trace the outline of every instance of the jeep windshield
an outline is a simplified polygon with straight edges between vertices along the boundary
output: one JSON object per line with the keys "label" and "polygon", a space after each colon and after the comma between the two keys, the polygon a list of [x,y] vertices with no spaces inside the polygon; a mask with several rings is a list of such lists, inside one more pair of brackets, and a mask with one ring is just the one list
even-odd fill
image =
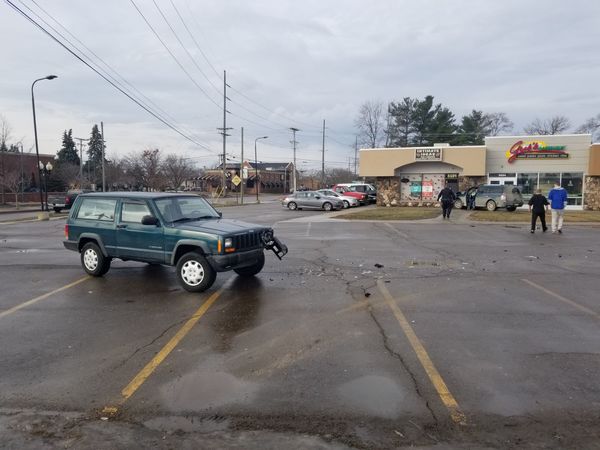
{"label": "jeep windshield", "polygon": [[185,196],[179,197],[169,197],[155,200],[155,203],[161,215],[166,222],[174,223],[205,219],[221,218],[219,214],[205,199],[199,197]]}

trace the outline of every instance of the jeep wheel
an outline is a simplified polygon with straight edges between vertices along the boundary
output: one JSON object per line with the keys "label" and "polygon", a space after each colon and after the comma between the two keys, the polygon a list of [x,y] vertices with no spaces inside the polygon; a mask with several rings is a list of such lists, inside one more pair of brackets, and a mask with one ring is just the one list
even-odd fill
{"label": "jeep wheel", "polygon": [[176,267],[178,280],[183,288],[190,292],[202,292],[210,288],[213,284],[216,278],[216,273],[204,257],[200,254],[196,252],[189,252],[182,256],[179,260]]}
{"label": "jeep wheel", "polygon": [[331,211],[332,209],[333,208],[331,203],[327,202],[326,201],[323,205],[323,209],[326,211]]}
{"label": "jeep wheel", "polygon": [[492,200],[489,200],[486,204],[486,209],[489,211],[495,211],[497,208],[496,202]]}
{"label": "jeep wheel", "polygon": [[288,208],[291,210],[296,210],[297,208],[297,204],[295,202],[292,202],[288,203]]}
{"label": "jeep wheel", "polygon": [[261,253],[258,260],[254,265],[241,268],[237,269],[234,269],[234,272],[243,277],[248,277],[253,276],[259,273],[263,269],[265,262],[265,258],[264,253]]}
{"label": "jeep wheel", "polygon": [[462,209],[463,207],[463,203],[461,199],[456,199],[454,203],[454,208],[458,209]]}
{"label": "jeep wheel", "polygon": [[81,260],[82,266],[85,272],[92,276],[99,277],[107,273],[110,268],[111,260],[103,255],[98,245],[92,242],[89,242],[82,247],[81,254]]}
{"label": "jeep wheel", "polygon": [[345,200],[343,200],[344,208],[346,209],[350,207],[349,201]]}

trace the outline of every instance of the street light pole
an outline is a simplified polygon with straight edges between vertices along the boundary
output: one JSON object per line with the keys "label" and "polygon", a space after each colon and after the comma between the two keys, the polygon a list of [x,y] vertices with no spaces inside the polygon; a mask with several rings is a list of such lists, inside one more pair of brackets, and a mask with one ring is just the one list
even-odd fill
{"label": "street light pole", "polygon": [[41,179],[40,163],[39,152],[37,131],[36,116],[35,108],[34,91],[34,86],[38,81],[47,80],[52,80],[58,77],[55,75],[50,75],[45,77],[37,79],[32,83],[31,88],[32,107],[33,113],[34,133],[36,153],[38,169],[38,183],[40,187],[40,198],[41,210],[44,211],[44,205],[43,194],[41,184],[42,184]]}
{"label": "street light pole", "polygon": [[267,136],[262,136],[264,137],[259,137],[255,139],[255,144],[254,148],[255,152],[255,180],[256,198],[258,204],[259,202],[259,189],[258,178],[257,157],[257,141],[261,139],[266,139],[269,137]]}

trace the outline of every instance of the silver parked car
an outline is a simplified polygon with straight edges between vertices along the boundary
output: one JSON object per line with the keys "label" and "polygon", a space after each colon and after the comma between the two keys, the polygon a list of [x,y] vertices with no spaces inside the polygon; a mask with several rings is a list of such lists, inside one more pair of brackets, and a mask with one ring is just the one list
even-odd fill
{"label": "silver parked car", "polygon": [[343,201],[335,197],[326,196],[316,191],[297,191],[285,197],[282,202],[282,206],[289,208],[290,210],[303,209],[321,209],[327,211],[342,209],[344,208]]}
{"label": "silver parked car", "polygon": [[339,199],[343,202],[345,208],[356,207],[361,205],[357,198],[341,194],[329,189],[321,189],[316,192],[318,192],[329,197],[335,197]]}

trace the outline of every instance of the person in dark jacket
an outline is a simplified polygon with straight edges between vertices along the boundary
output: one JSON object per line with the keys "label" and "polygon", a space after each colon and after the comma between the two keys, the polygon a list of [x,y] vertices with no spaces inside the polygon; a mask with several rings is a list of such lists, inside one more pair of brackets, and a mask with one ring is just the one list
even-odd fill
{"label": "person in dark jacket", "polygon": [[450,219],[450,216],[454,201],[455,201],[456,197],[454,193],[451,188],[446,185],[440,192],[437,199],[439,202],[441,198],[441,202],[443,213],[443,218]]}
{"label": "person in dark jacket", "polygon": [[531,219],[531,233],[534,233],[535,231],[537,219],[539,217],[542,227],[543,232],[546,232],[547,230],[545,215],[546,210],[548,210],[549,203],[545,196],[542,193],[541,189],[537,189],[534,195],[530,198],[529,203],[529,210],[532,214]]}

